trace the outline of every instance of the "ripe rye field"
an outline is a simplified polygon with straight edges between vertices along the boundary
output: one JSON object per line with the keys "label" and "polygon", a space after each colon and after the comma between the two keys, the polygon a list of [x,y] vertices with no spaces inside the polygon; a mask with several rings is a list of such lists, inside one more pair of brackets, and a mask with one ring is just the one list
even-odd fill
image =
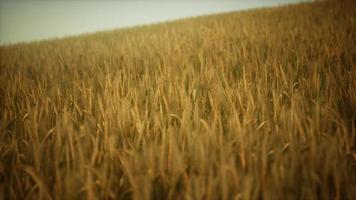
{"label": "ripe rye field", "polygon": [[289,6],[206,16],[158,24],[25,44],[0,46],[0,199],[223,199],[356,199],[356,2],[344,0],[307,3]]}

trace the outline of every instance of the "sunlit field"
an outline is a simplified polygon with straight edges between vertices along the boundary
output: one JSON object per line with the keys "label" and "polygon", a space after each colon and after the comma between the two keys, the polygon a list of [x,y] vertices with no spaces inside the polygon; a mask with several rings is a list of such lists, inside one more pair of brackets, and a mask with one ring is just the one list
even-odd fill
{"label": "sunlit field", "polygon": [[0,199],[185,199],[189,200],[242,199],[356,199],[356,2],[344,0],[310,3],[207,16],[151,25],[32,43],[0,46]]}

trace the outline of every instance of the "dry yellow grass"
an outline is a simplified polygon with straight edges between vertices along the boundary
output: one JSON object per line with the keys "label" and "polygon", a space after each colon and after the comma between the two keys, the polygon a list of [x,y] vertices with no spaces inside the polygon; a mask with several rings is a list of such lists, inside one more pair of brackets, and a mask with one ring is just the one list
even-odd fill
{"label": "dry yellow grass", "polygon": [[201,17],[154,25],[41,42],[0,47],[0,199],[229,199],[356,199],[356,111],[356,14],[354,1],[330,1]]}

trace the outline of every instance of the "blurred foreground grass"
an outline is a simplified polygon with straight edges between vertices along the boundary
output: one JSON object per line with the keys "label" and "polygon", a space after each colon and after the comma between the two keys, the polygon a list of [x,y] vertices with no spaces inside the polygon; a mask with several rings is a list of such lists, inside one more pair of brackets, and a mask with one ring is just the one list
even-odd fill
{"label": "blurred foreground grass", "polygon": [[356,14],[354,1],[327,1],[289,6],[207,16],[153,25],[47,41],[0,47],[0,199],[218,199],[356,199]]}

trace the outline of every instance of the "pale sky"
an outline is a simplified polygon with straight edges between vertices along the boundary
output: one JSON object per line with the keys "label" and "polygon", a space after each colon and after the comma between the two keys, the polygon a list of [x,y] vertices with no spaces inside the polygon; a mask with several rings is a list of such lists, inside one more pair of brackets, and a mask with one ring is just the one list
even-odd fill
{"label": "pale sky", "polygon": [[260,7],[273,6],[299,2],[302,0],[198,0],[148,0],[144,1],[134,0],[103,0],[101,1],[89,0],[0,0],[0,44],[5,44],[30,41],[60,37],[104,30],[158,22],[201,15]]}

